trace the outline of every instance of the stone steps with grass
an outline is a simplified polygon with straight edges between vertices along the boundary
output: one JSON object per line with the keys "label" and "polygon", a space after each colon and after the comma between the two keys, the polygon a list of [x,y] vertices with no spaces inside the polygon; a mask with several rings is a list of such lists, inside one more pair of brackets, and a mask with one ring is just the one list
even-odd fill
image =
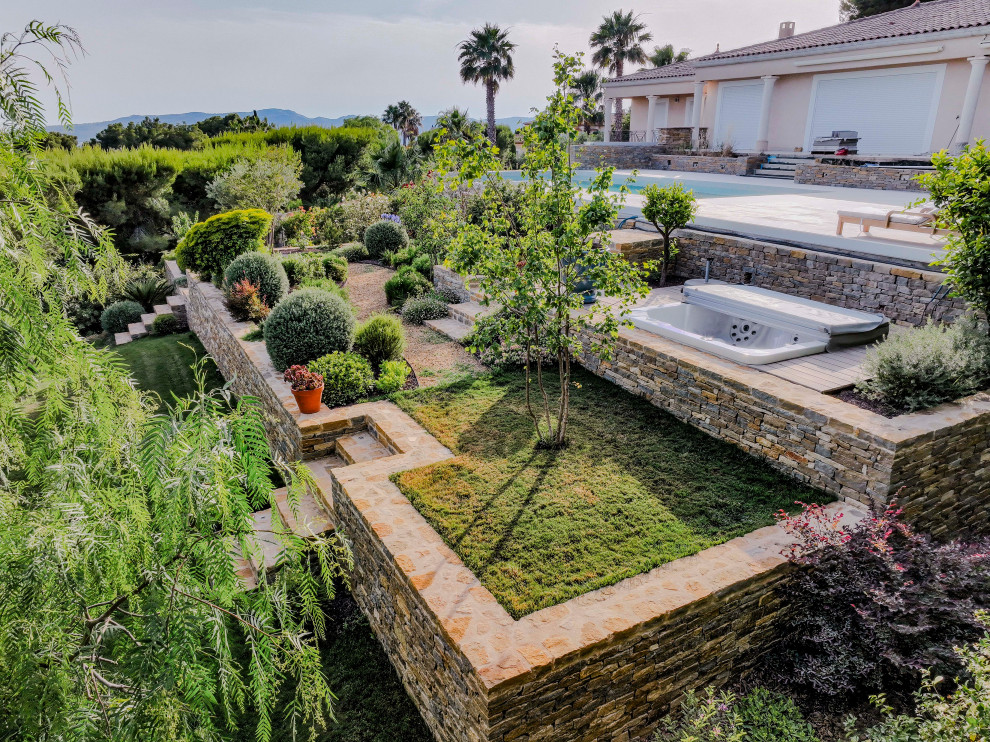
{"label": "stone steps with grass", "polygon": [[121,345],[149,335],[156,317],[168,315],[175,316],[181,313],[184,317],[187,292],[180,289],[180,293],[167,297],[167,303],[154,306],[152,312],[142,314],[139,321],[128,325],[127,331],[115,333],[114,340],[116,345]]}

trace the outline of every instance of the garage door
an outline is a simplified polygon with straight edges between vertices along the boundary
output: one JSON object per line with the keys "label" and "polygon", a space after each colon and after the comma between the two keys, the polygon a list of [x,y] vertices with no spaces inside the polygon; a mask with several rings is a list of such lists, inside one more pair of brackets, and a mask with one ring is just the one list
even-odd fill
{"label": "garage door", "polygon": [[736,151],[745,152],[755,151],[762,99],[763,83],[758,81],[742,83],[722,83],[718,90],[718,109],[716,118],[715,137],[711,144],[716,147],[731,145]]}
{"label": "garage door", "polygon": [[835,130],[856,130],[860,135],[859,152],[863,154],[889,155],[915,155],[930,152],[934,116],[944,67],[936,67],[910,68],[899,71],[864,73],[846,73],[818,77],[809,117],[810,129],[807,144],[809,148],[815,137],[828,136]]}

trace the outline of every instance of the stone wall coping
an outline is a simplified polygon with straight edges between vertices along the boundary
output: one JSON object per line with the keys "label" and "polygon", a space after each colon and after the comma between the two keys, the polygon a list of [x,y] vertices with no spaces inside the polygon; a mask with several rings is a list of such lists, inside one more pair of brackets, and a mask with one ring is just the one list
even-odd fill
{"label": "stone wall coping", "polygon": [[[408,416],[389,403],[372,403],[341,409],[341,414],[362,415],[394,437],[416,443],[407,453],[333,469],[333,477],[360,517],[369,534],[373,533],[436,620],[447,641],[461,653],[488,692],[501,691],[532,678],[539,671],[592,655],[657,621],[665,621],[690,604],[706,598],[726,599],[735,587],[787,565],[780,551],[794,541],[780,525],[766,527],[703,551],[533,613],[514,620],[390,479],[391,474],[444,461],[454,455]],[[827,508],[853,520],[863,514],[848,504],[832,503]]]}
{"label": "stone wall coping", "polygon": [[775,397],[787,409],[806,416],[823,415],[830,419],[831,423],[852,432],[862,431],[875,438],[875,443],[890,449],[949,428],[976,417],[990,414],[990,394],[981,393],[928,410],[888,418],[811,389],[747,366],[741,365],[640,329],[623,327],[619,331],[619,337],[632,345],[669,357],[685,368],[705,374],[717,375],[725,382],[742,385]]}

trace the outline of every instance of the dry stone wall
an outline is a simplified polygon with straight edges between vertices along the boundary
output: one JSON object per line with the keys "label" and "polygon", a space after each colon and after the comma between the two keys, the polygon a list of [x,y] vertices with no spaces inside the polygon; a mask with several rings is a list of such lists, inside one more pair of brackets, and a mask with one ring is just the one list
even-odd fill
{"label": "dry stone wall", "polygon": [[796,168],[795,183],[803,184],[886,190],[922,192],[923,188],[916,180],[917,175],[928,170],[927,168],[884,166],[846,165],[825,164],[819,160],[799,163]]}
{"label": "dry stone wall", "polygon": [[746,175],[758,167],[766,158],[760,155],[726,157],[714,155],[692,155],[679,153],[680,148],[662,144],[612,143],[595,143],[571,146],[572,160],[580,167],[589,169],[607,166],[623,169],[645,169],[674,170],[713,174]]}

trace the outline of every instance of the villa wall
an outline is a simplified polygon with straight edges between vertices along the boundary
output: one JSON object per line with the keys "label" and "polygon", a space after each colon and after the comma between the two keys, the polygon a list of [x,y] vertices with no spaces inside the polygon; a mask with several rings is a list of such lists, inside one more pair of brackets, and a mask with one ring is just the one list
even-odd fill
{"label": "villa wall", "polygon": [[[965,304],[960,298],[945,298],[926,313],[927,304],[947,278],[943,273],[902,267],[868,259],[854,259],[806,249],[792,248],[749,239],[687,229],[677,233],[679,251],[674,267],[676,274],[688,277],[703,277],[706,260],[711,259],[711,278],[734,283],[750,283],[801,297],[862,311],[883,313],[894,322],[913,325],[930,316],[951,322],[965,312]],[[612,234],[621,253],[630,260],[639,261],[657,257],[658,239],[642,239],[651,234],[632,230],[614,230]]]}
{"label": "villa wall", "polygon": [[821,185],[857,188],[921,192],[924,190],[915,178],[927,170],[918,168],[882,166],[876,167],[825,164],[819,161],[810,161],[797,164],[795,182],[801,184]]}

